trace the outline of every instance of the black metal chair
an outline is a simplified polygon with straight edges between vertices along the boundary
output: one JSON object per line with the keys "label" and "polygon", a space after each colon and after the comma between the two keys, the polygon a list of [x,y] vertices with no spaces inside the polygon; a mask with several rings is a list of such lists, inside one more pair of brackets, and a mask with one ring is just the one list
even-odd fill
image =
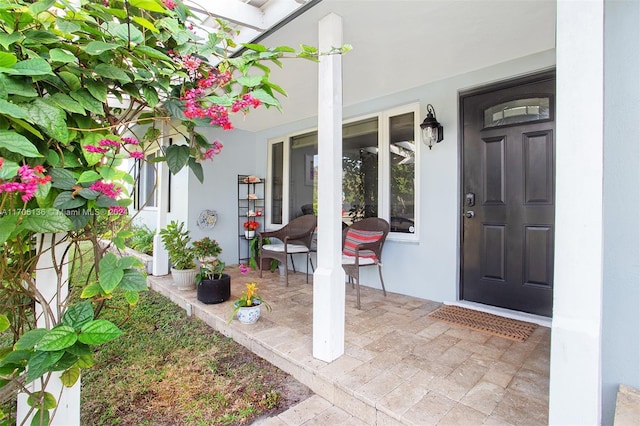
{"label": "black metal chair", "polygon": [[[303,215],[292,220],[286,225],[280,229],[275,231],[268,231],[259,233],[258,247],[260,247],[260,264],[262,264],[262,258],[275,259],[281,262],[285,268],[285,282],[288,287],[288,260],[290,257],[294,272],[296,271],[293,258],[293,254],[306,254],[307,258],[307,283],[309,264],[313,267],[310,256],[312,239],[317,223],[317,218],[313,215]],[[281,243],[272,243],[263,245],[263,238],[271,239],[275,238],[283,242]],[[260,277],[262,277],[262,268],[260,271]]]}
{"label": "black metal chair", "polygon": [[352,224],[343,230],[343,241],[342,266],[352,285],[355,283],[356,291],[356,308],[361,310],[360,297],[359,272],[360,267],[373,266],[377,266],[384,296],[386,296],[386,290],[384,284],[382,273],[382,251],[386,237],[390,229],[390,225],[386,220],[379,218],[365,218]]}

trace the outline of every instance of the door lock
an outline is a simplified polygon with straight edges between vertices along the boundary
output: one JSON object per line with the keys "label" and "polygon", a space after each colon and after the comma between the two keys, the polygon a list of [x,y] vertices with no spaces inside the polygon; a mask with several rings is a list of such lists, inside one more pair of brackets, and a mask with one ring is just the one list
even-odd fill
{"label": "door lock", "polygon": [[473,218],[475,216],[475,212],[470,210],[468,211],[466,211],[465,216],[467,218]]}
{"label": "door lock", "polygon": [[475,205],[475,194],[470,192],[465,195],[465,200],[466,206],[471,207]]}

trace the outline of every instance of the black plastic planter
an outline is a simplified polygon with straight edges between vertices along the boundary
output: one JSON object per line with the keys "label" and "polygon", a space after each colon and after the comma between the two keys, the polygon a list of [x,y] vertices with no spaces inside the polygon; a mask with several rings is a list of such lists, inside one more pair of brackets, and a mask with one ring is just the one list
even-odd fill
{"label": "black plastic planter", "polygon": [[210,280],[208,279],[203,279],[197,286],[197,300],[205,304],[215,304],[223,302],[229,299],[230,295],[230,276],[227,274],[222,274],[222,278]]}

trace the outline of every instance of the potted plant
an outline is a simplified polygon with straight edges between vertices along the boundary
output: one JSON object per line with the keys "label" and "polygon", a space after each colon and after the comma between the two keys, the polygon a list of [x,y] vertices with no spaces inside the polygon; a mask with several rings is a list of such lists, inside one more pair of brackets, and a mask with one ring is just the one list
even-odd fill
{"label": "potted plant", "polygon": [[197,299],[203,303],[208,304],[215,304],[223,302],[229,299],[230,295],[230,275],[223,273],[225,267],[225,263],[218,259],[204,264],[196,276],[197,286]]}
{"label": "potted plant", "polygon": [[160,235],[164,246],[168,252],[171,264],[172,264],[171,271],[174,282],[178,289],[185,290],[194,289],[196,276],[198,271],[194,262],[195,252],[193,246],[190,245],[190,238],[189,231],[184,229],[184,223],[173,221],[167,225],[167,227],[160,230]]}
{"label": "potted plant", "polygon": [[[249,243],[249,250],[250,256],[249,261],[249,265],[253,270],[258,269],[258,263],[260,252],[260,248],[258,243],[259,239],[257,236],[254,236]],[[273,273],[278,267],[279,262],[275,259],[264,259],[262,264],[259,266],[263,270],[269,270]],[[263,239],[263,245],[271,244],[271,240],[267,237]]]}
{"label": "potted plant", "polygon": [[197,260],[203,265],[213,262],[217,260],[217,256],[221,254],[222,249],[217,241],[208,237],[203,238],[193,242],[194,253]]}
{"label": "potted plant", "polygon": [[271,312],[271,307],[262,297],[257,294],[257,282],[246,283],[246,289],[239,298],[234,301],[234,309],[228,323],[230,323],[235,316],[242,324],[253,324],[258,320],[261,314],[261,307],[264,305],[267,310]]}
{"label": "potted plant", "polygon": [[244,222],[243,226],[245,230],[245,238],[250,240],[250,239],[254,238],[255,234],[255,231],[259,228],[260,224],[259,222],[250,219],[250,220]]}

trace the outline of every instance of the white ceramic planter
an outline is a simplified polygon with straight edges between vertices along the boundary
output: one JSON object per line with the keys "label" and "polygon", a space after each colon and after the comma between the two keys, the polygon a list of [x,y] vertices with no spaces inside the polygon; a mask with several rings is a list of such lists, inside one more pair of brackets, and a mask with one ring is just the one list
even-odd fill
{"label": "white ceramic planter", "polygon": [[239,321],[244,324],[252,324],[256,322],[260,317],[261,309],[261,305],[255,305],[257,306],[245,307],[240,307],[237,312],[236,316]]}
{"label": "white ceramic planter", "polygon": [[255,237],[255,231],[253,230],[245,230],[245,238],[249,240]]}
{"label": "white ceramic planter", "polygon": [[192,290],[196,288],[196,276],[198,272],[198,269],[177,270],[171,267],[171,271],[174,283],[179,290]]}

